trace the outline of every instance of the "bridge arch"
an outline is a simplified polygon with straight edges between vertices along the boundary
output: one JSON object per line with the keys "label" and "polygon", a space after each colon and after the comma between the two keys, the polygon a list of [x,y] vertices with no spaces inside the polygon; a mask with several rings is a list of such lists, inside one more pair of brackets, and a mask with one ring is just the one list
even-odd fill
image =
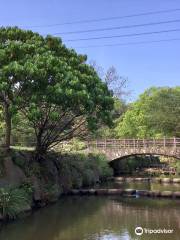
{"label": "bridge arch", "polygon": [[114,159],[109,160],[109,163],[111,163],[115,161],[118,161],[129,158],[129,157],[138,156],[156,156],[154,157],[159,156],[157,157],[161,156],[166,157],[170,157],[174,158],[178,160],[180,160],[180,155],[179,157],[177,156],[165,154],[161,153],[163,154],[157,153],[136,153],[127,155],[119,157],[118,157]]}
{"label": "bridge arch", "polygon": [[105,154],[109,162],[129,156],[138,155],[162,155],[175,158],[180,159],[180,138],[165,138],[161,139],[109,139],[101,140],[103,139],[98,140],[88,141],[87,145],[88,149],[88,151],[92,152],[93,151],[97,151]]}

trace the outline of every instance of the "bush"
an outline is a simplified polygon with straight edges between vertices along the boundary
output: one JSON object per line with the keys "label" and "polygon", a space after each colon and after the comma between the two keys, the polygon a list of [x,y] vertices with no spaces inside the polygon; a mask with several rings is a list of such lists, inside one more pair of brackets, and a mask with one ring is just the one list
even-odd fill
{"label": "bush", "polygon": [[48,183],[50,184],[45,184],[47,185],[43,186],[43,199],[42,197],[43,202],[50,203],[48,202],[53,202],[57,200],[61,192],[61,191],[60,187],[56,184],[54,184]]}
{"label": "bush", "polygon": [[111,168],[109,167],[107,159],[103,155],[95,154],[83,155],[85,154],[79,154],[75,153],[77,154],[67,154],[62,156],[59,162],[60,176],[61,184],[64,190],[66,190],[72,188],[79,188],[85,186],[89,186],[94,185],[98,182],[105,181],[107,178],[112,176],[113,172]]}
{"label": "bush", "polygon": [[18,215],[24,207],[25,206],[28,204],[28,198],[27,194],[23,189],[13,188],[0,188],[0,213],[1,213],[3,217],[14,218]]}

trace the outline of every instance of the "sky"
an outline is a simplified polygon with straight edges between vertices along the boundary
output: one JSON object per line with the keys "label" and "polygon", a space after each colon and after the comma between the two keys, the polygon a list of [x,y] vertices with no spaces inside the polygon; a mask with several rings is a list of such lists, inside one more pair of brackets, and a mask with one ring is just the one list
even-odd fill
{"label": "sky", "polygon": [[[127,90],[132,93],[128,96],[128,100],[133,101],[146,89],[152,86],[180,86],[180,23],[179,21],[171,23],[158,25],[136,27],[125,29],[118,29],[109,31],[71,34],[60,34],[58,35],[68,47],[74,48],[79,53],[88,55],[88,61],[94,61],[106,71],[110,66],[114,66],[117,70],[120,76],[128,78]],[[84,22],[86,20],[119,17],[135,14],[174,9],[180,9],[180,0],[91,0],[28,0],[0,0],[0,25],[5,26],[18,26],[24,29],[30,29],[43,35],[68,32],[73,31],[81,31],[102,28],[108,28],[124,26],[176,20],[180,20],[180,11],[135,17],[125,18],[120,18],[106,21],[92,22]],[[136,34],[148,32],[172,30],[173,29],[179,29],[178,31],[170,32],[166,32],[158,34],[111,38],[103,39],[78,40],[79,39],[120,35]],[[153,42],[151,41],[168,40],[171,39],[179,39],[163,42]],[[68,24],[63,24],[78,21],[82,21],[84,23]],[[136,42],[150,41],[151,43],[134,44]],[[134,43],[132,45],[118,45],[118,44]],[[76,39],[77,41],[67,41]],[[106,45],[116,45],[114,46],[104,46]]]}

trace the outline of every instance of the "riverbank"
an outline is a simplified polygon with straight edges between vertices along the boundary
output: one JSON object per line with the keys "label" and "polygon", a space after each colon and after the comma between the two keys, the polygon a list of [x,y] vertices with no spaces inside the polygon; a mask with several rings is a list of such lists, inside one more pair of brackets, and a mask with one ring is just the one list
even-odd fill
{"label": "riverbank", "polygon": [[97,183],[100,183],[107,180],[113,173],[107,162],[106,158],[102,155],[98,154],[82,154],[76,153],[66,154],[62,154],[55,152],[48,153],[46,157],[43,158],[38,162],[34,160],[34,151],[23,151],[11,150],[9,156],[4,155],[1,152],[1,167],[0,188],[0,222],[18,218],[19,216],[38,208],[44,207],[59,200],[61,195],[65,194],[74,188],[90,187]]}
{"label": "riverbank", "polygon": [[[10,156],[1,155],[1,160],[0,164],[1,168],[0,187],[0,222],[7,222],[28,214],[37,209],[45,207],[58,201],[62,196],[67,195],[73,196],[76,195],[110,196],[114,195],[122,197],[152,197],[179,199],[180,197],[180,193],[179,188],[173,191],[160,190],[144,188],[139,189],[134,186],[127,186],[122,189],[119,183],[124,182],[140,183],[143,182],[155,182],[180,186],[180,178],[153,178],[131,177],[113,177],[113,172],[108,163],[107,159],[103,155],[97,154],[64,153],[50,152],[38,162],[34,160],[34,151],[11,150]],[[106,188],[104,183],[113,183],[111,182],[118,183],[118,188],[110,186]]]}

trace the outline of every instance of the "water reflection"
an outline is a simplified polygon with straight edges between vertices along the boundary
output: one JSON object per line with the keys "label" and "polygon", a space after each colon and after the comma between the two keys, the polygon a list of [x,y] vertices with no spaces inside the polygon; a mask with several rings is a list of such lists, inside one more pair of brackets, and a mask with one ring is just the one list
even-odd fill
{"label": "water reflection", "polygon": [[97,184],[96,188],[111,188],[128,189],[146,190],[151,190],[151,191],[155,190],[162,191],[180,191],[180,184],[170,183],[157,183],[145,181],[146,182],[115,182],[111,181],[113,182],[108,182],[100,185],[98,186]]}
{"label": "water reflection", "polygon": [[[141,198],[137,199],[123,198],[116,197],[112,198],[104,197],[84,197],[65,197],[57,204],[45,209],[42,209],[31,216],[19,221],[3,227],[0,233],[0,239],[3,240],[79,240],[129,240],[142,239],[179,240],[180,232],[180,201],[173,200],[153,199],[145,199]],[[153,229],[158,228],[165,228],[174,229],[174,233],[166,236],[163,234],[152,236],[146,234],[139,238],[135,235],[134,230],[136,226],[140,226]]]}

